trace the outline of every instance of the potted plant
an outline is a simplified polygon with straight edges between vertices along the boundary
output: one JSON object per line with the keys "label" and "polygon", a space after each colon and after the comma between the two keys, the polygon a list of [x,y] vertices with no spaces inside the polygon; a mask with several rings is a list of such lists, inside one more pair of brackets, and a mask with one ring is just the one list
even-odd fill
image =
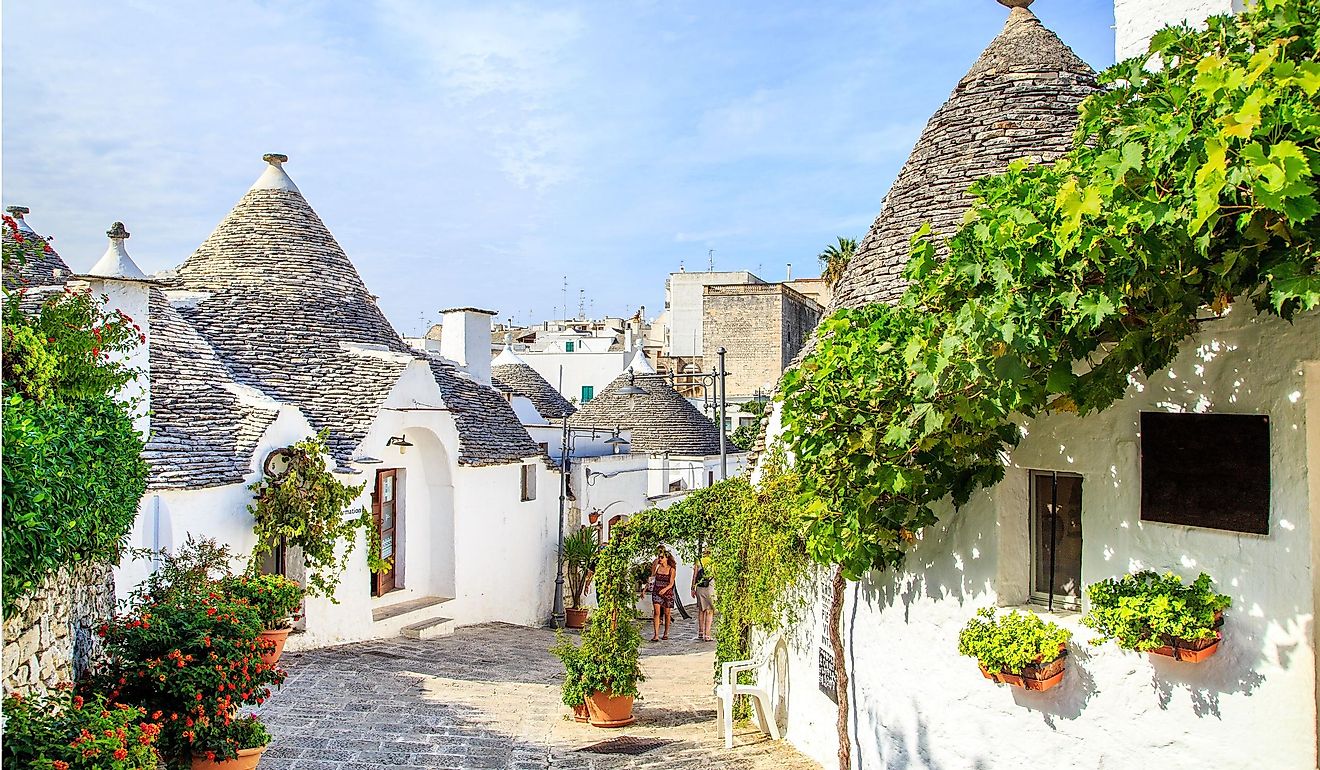
{"label": "potted plant", "polygon": [[621,727],[633,723],[632,704],[638,693],[637,684],[644,679],[638,661],[641,637],[631,616],[620,618],[599,612],[592,615],[583,633],[583,641],[579,651],[581,658],[580,682],[587,706],[589,723],[597,727]]}
{"label": "potted plant", "polygon": [[4,727],[3,750],[0,757],[4,766],[34,770],[154,770],[158,765],[155,741],[161,730],[159,725],[147,720],[143,710],[121,704],[112,706],[100,695],[76,696],[67,684],[44,696],[9,695],[3,701]]}
{"label": "potted plant", "polygon": [[162,726],[157,748],[164,760],[185,766],[192,756],[198,728],[231,719],[240,705],[261,704],[270,693],[270,687],[284,681],[284,671],[261,661],[259,635],[264,626],[260,614],[245,600],[225,593],[224,579],[213,579],[210,571],[186,568],[196,558],[185,549],[166,557],[155,581],[148,581],[132,595],[125,611],[98,630],[104,641],[102,658],[81,684],[83,694],[104,693],[109,701],[141,709]]}
{"label": "potted plant", "polygon": [[1032,613],[1021,613],[1015,610],[1000,614],[988,607],[978,610],[959,635],[959,654],[976,658],[984,676],[996,682],[1038,691],[1050,690],[1061,682],[1065,672],[1067,645],[1071,638],[1071,632]]}
{"label": "potted plant", "polygon": [[305,592],[299,583],[281,575],[246,575],[229,579],[224,583],[226,595],[245,600],[259,614],[263,627],[260,636],[262,648],[261,660],[269,665],[275,665],[280,658],[292,625],[302,604]]}
{"label": "potted plant", "polygon": [[1082,623],[1100,633],[1093,643],[1098,644],[1114,639],[1122,649],[1152,653],[1187,662],[1200,662],[1215,654],[1222,638],[1223,611],[1231,605],[1231,597],[1213,592],[1211,578],[1203,572],[1191,585],[1185,585],[1179,577],[1170,572],[1163,575],[1147,570],[1098,582],[1088,587],[1089,610]]}
{"label": "potted plant", "polygon": [[575,645],[559,631],[556,645],[549,650],[560,659],[565,668],[565,677],[561,689],[561,701],[573,710],[573,717],[576,722],[584,723],[590,721],[583,681],[583,659],[580,648]]}
{"label": "potted plant", "polygon": [[272,738],[257,716],[249,715],[239,718],[231,718],[226,715],[225,721],[215,721],[199,726],[195,732],[192,744],[192,770],[251,770],[258,766],[262,754]]}
{"label": "potted plant", "polygon": [[585,625],[589,611],[581,605],[583,595],[589,588],[591,576],[594,570],[598,547],[596,532],[593,528],[583,527],[564,538],[563,549],[566,575],[570,590],[571,604],[566,610],[566,624],[568,628],[580,629]]}

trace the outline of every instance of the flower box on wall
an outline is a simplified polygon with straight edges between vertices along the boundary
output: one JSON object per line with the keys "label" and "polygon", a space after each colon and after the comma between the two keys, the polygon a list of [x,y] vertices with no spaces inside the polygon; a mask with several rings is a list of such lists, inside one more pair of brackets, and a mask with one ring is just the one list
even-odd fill
{"label": "flower box on wall", "polygon": [[981,671],[984,677],[998,683],[1003,683],[1033,691],[1046,691],[1060,684],[1065,673],[1067,649],[1061,647],[1059,656],[1048,662],[1040,661],[1026,666],[1020,675],[1004,671],[992,672],[982,666]]}
{"label": "flower box on wall", "polygon": [[1223,614],[1221,610],[1215,614],[1214,636],[1203,639],[1195,640],[1178,639],[1166,636],[1164,640],[1166,644],[1151,650],[1152,654],[1169,657],[1182,662],[1199,663],[1207,659],[1216,653],[1223,636],[1221,629],[1223,622]]}

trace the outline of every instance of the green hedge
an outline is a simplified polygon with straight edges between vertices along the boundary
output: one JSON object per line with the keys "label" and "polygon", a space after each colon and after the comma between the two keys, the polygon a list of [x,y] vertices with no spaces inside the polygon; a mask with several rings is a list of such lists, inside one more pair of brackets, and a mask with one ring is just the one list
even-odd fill
{"label": "green hedge", "polygon": [[135,519],[148,468],[141,456],[143,444],[126,409],[107,394],[66,401],[33,401],[14,393],[5,398],[3,406],[3,613],[9,616],[16,598],[29,592],[58,567],[89,561],[116,561]]}

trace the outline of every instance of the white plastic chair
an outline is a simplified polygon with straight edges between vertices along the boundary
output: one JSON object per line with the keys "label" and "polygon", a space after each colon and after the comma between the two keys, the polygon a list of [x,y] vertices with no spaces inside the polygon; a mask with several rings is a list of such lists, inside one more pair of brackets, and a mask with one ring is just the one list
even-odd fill
{"label": "white plastic chair", "polygon": [[718,712],[719,726],[724,730],[726,749],[733,749],[733,708],[736,696],[747,695],[752,703],[761,731],[770,735],[773,740],[780,740],[779,729],[774,717],[771,695],[765,687],[738,683],[738,673],[746,671],[754,671],[767,665],[777,648],[778,639],[771,639],[762,648],[760,653],[753,659],[725,663],[722,667],[721,682],[715,686],[714,693],[718,701]]}

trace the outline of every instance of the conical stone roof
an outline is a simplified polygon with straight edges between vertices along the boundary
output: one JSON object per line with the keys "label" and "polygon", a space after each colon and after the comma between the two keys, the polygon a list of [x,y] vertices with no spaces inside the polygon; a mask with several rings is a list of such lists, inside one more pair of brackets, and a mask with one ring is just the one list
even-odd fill
{"label": "conical stone roof", "polygon": [[[617,392],[630,383],[629,372],[624,372],[579,409],[568,421],[573,427],[612,429],[616,427],[631,431],[631,451],[637,452],[703,456],[719,454],[720,433],[715,424],[675,390],[662,374],[635,374],[633,385],[646,391],[645,395],[626,396]],[[741,451],[729,441],[726,448],[730,452]]]}
{"label": "conical stone roof", "polygon": [[513,396],[520,396],[529,399],[537,411],[543,417],[549,419],[559,419],[575,412],[575,408],[538,373],[519,356],[506,347],[492,362],[492,384],[500,390]]}
{"label": "conical stone roof", "polygon": [[1050,161],[1068,151],[1078,120],[1077,108],[1082,100],[1097,89],[1094,71],[1025,7],[1013,8],[1001,34],[993,40],[925,127],[913,151],[884,200],[881,211],[835,290],[832,307],[858,307],[869,303],[895,301],[906,286],[900,275],[908,260],[911,235],[924,223],[929,222],[938,236],[952,237],[972,202],[966,191],[975,180],[1005,170],[1010,161],[1027,156],[1037,162]]}
{"label": "conical stone roof", "polygon": [[68,266],[57,252],[51,247],[48,239],[36,233],[23,217],[31,210],[22,206],[8,206],[5,211],[14,220],[15,226],[12,230],[7,226],[3,227],[3,238],[8,252],[13,246],[21,245],[23,257],[21,264],[10,265],[4,270],[3,283],[6,288],[61,286],[65,284],[71,273]]}
{"label": "conical stone roof", "polygon": [[492,388],[466,380],[454,367],[438,364],[402,341],[375,302],[343,249],[283,170],[284,155],[266,155],[269,167],[197,250],[180,267],[161,278],[174,293],[179,313],[200,332],[239,383],[255,387],[277,400],[297,405],[315,429],[329,429],[328,447],[340,462],[350,459],[395,383],[413,360],[426,360],[459,424],[459,463],[477,465],[509,462],[538,453],[510,406]]}

